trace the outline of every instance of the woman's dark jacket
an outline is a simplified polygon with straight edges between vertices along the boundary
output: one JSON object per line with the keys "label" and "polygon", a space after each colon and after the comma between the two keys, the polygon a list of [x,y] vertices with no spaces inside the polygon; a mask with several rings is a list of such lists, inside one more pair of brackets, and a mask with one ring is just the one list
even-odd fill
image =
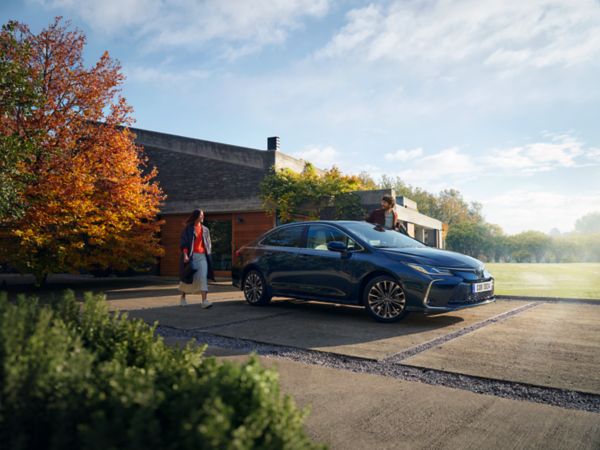
{"label": "woman's dark jacket", "polygon": [[[186,226],[182,232],[180,238],[180,248],[179,265],[180,281],[187,283],[191,283],[192,281],[189,276],[186,279],[185,274],[186,274],[183,253],[183,249],[186,248],[191,261],[191,259],[193,252],[193,245],[195,237],[194,228],[194,224]],[[202,236],[208,267],[208,274],[207,278],[215,281],[211,253],[212,248],[209,229],[206,226],[202,225],[203,231]]]}

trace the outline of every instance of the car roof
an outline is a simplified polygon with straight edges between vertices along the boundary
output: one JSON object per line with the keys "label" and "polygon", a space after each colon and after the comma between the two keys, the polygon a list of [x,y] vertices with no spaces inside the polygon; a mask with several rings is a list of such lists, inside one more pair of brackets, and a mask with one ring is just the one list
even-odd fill
{"label": "car roof", "polygon": [[338,224],[342,225],[345,224],[360,223],[364,221],[339,220],[316,220],[314,221],[305,221],[293,222],[279,225],[278,227],[290,226],[297,225],[320,224]]}

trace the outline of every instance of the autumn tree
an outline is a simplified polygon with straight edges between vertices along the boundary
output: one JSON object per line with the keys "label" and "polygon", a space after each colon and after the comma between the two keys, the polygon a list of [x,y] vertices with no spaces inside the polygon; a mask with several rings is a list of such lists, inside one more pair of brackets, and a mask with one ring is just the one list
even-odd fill
{"label": "autumn tree", "polygon": [[[3,78],[2,82],[14,83],[16,88],[32,94],[8,103],[2,102],[0,114],[0,135],[22,143],[34,143],[26,157],[18,161],[18,172],[26,175],[27,185],[11,201],[22,206],[21,214],[4,216],[2,226],[9,231],[1,236],[0,259],[23,272],[34,273],[40,281],[47,273],[111,267],[122,270],[152,261],[161,251],[157,236],[160,224],[156,219],[163,193],[154,180],[156,173],[147,167],[143,150],[134,144],[134,136],[127,128],[131,123],[131,109],[120,94],[120,86],[124,79],[118,63],[105,52],[91,69],[84,66],[82,55],[85,44],[84,34],[58,18],[50,26],[36,35],[24,24],[12,22],[3,28],[0,38],[2,61],[16,76]],[[38,103],[32,106],[27,103],[30,97]],[[5,148],[15,150],[10,145],[2,147],[4,157]]]}

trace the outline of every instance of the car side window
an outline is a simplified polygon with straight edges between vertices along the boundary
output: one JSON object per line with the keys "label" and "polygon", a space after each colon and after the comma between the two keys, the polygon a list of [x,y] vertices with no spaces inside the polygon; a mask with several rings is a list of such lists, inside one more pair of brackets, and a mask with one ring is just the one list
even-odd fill
{"label": "car side window", "polygon": [[321,225],[311,225],[309,228],[307,238],[307,248],[327,251],[327,244],[330,242],[336,241],[345,243],[348,251],[359,250],[360,246],[343,232],[333,227]]}
{"label": "car side window", "polygon": [[263,245],[283,247],[300,247],[302,243],[302,228],[304,227],[298,226],[288,227],[274,232],[267,236],[261,243]]}

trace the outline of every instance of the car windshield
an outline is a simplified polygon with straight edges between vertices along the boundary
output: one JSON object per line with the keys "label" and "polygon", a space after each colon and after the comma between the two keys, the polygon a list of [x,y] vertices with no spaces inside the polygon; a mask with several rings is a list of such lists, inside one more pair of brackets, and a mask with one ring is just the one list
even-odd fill
{"label": "car windshield", "polygon": [[425,247],[425,245],[399,232],[385,229],[367,222],[357,222],[353,223],[345,223],[344,226],[350,231],[373,247],[378,248],[412,248]]}

